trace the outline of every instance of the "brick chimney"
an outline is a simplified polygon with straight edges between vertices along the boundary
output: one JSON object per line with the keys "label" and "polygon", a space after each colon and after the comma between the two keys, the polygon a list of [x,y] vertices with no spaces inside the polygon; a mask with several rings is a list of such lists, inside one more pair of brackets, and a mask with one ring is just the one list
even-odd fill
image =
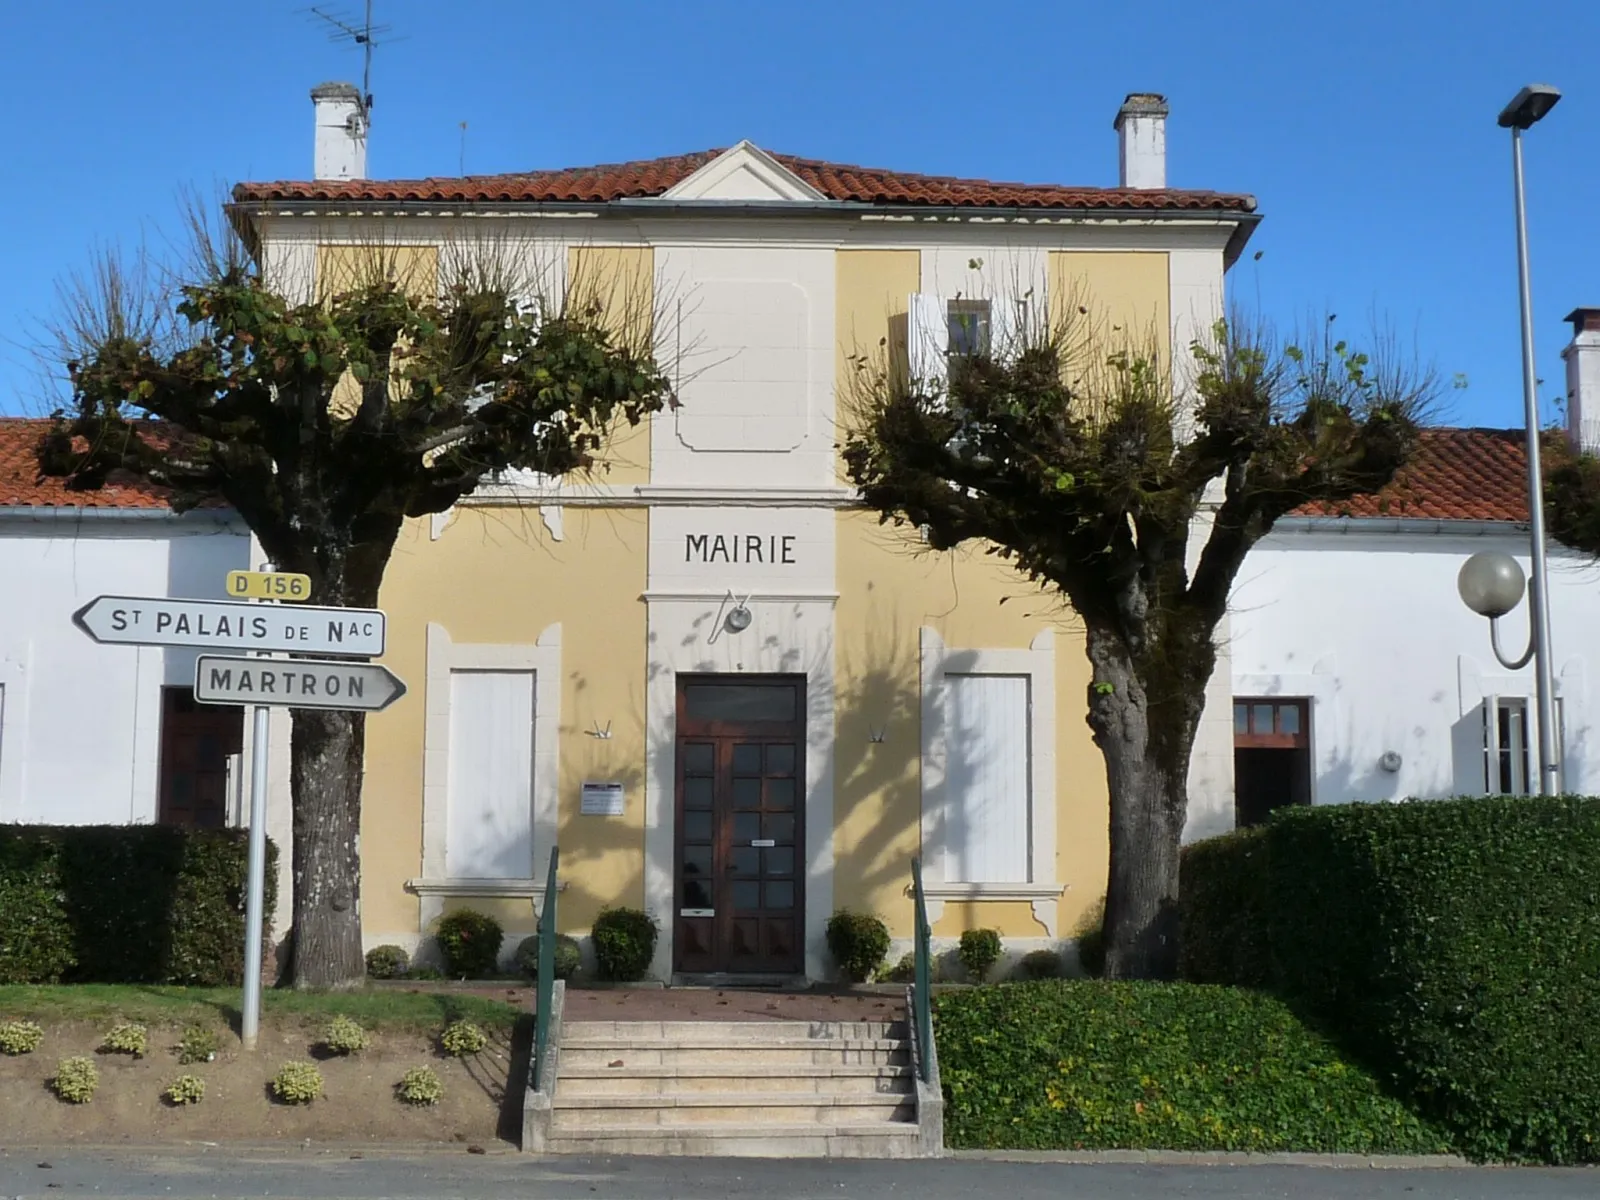
{"label": "brick chimney", "polygon": [[1600,307],[1578,307],[1564,318],[1573,325],[1573,340],[1562,352],[1567,374],[1567,430],[1570,443],[1574,448],[1590,454],[1600,454]]}
{"label": "brick chimney", "polygon": [[1135,189],[1162,189],[1166,187],[1165,146],[1165,123],[1170,109],[1163,95],[1152,93],[1131,93],[1126,96],[1113,125],[1119,135],[1119,187]]}
{"label": "brick chimney", "polygon": [[311,90],[315,111],[314,178],[318,180],[365,179],[368,121],[360,91],[350,83],[322,83]]}

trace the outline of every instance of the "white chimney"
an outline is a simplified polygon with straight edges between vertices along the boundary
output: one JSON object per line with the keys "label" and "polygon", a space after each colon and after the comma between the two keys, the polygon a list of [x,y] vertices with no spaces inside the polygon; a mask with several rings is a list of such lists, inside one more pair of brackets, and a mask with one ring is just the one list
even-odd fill
{"label": "white chimney", "polygon": [[1114,123],[1119,139],[1119,187],[1135,189],[1162,189],[1166,187],[1165,146],[1165,122],[1169,109],[1164,96],[1153,93],[1132,93],[1127,95]]}
{"label": "white chimney", "polygon": [[1569,441],[1574,448],[1590,454],[1600,454],[1600,307],[1575,308],[1565,319],[1573,325],[1573,340],[1563,351],[1567,375],[1567,421]]}
{"label": "white chimney", "polygon": [[360,91],[350,83],[322,83],[310,91],[315,111],[314,178],[318,180],[364,179],[366,174],[367,133],[368,122]]}

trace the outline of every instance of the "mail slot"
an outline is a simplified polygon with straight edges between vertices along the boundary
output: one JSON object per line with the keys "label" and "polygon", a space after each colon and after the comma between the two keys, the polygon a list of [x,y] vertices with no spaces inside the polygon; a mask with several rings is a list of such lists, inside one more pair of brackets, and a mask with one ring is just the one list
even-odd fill
{"label": "mail slot", "polygon": [[755,839],[750,842],[751,847],[763,848],[766,847],[774,847],[776,844],[775,839]]}

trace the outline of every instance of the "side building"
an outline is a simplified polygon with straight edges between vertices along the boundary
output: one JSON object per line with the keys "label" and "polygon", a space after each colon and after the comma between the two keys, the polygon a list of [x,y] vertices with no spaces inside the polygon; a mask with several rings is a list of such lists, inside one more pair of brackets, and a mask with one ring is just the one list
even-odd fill
{"label": "side building", "polygon": [[[944,556],[859,509],[838,458],[856,355],[886,354],[921,371],[939,371],[976,340],[1077,309],[1108,330],[1144,331],[1174,372],[1189,370],[1188,345],[1223,312],[1223,277],[1258,220],[1250,196],[1166,188],[1161,98],[1131,95],[1120,114],[1122,187],[1005,184],[881,171],[774,154],[752,145],[620,165],[465,179],[363,180],[364,125],[318,120],[323,179],[238,186],[232,215],[282,285],[315,289],[380,248],[412,288],[438,288],[449,257],[471,246],[512,247],[554,303],[592,285],[605,303],[624,289],[651,314],[658,357],[673,370],[682,406],[617,439],[604,468],[585,480],[495,479],[451,512],[405,527],[380,599],[391,620],[387,664],[411,685],[409,696],[368,724],[361,910],[366,943],[421,944],[442,914],[464,905],[496,913],[514,937],[527,934],[550,847],[562,849],[561,929],[582,936],[605,906],[643,907],[660,927],[657,976],[829,975],[823,927],[843,907],[882,913],[897,938],[910,938],[909,859],[923,854],[936,938],[994,926],[1015,950],[1063,943],[1103,896],[1107,847],[1105,772],[1084,720],[1089,671],[1073,614],[979,547]],[[1229,678],[1221,672],[1194,764],[1197,822],[1232,821]],[[324,87],[318,105],[354,102]]]}

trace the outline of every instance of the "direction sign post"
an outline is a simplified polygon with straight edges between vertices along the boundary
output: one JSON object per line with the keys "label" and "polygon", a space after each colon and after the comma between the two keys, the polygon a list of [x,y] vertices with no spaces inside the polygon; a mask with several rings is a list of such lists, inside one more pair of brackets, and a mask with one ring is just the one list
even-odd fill
{"label": "direction sign post", "polygon": [[196,701],[209,704],[253,704],[264,709],[268,706],[370,712],[381,711],[406,694],[405,684],[384,666],[370,663],[275,658],[271,659],[202,655],[197,658],[194,692]]}
{"label": "direction sign post", "polygon": [[387,622],[382,610],[302,606],[289,607],[241,602],[114,596],[99,596],[74,614],[74,621],[97,642],[117,644],[178,646],[217,651],[238,650],[369,658],[383,655]]}

